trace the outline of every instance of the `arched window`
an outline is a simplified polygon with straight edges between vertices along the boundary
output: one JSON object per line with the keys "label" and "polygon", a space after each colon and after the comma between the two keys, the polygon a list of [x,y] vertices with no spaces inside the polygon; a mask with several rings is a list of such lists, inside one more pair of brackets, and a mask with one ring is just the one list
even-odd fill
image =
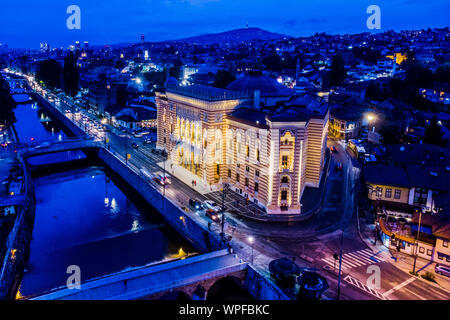
{"label": "arched window", "polygon": [[287,176],[283,176],[281,180],[281,184],[282,183],[284,184],[289,183],[289,177]]}

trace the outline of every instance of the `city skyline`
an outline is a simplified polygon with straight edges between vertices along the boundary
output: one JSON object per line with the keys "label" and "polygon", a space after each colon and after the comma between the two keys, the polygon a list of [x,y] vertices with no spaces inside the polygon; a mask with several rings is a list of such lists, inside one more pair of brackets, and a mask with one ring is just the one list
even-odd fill
{"label": "city skyline", "polygon": [[[93,45],[101,45],[138,42],[140,34],[144,34],[148,42],[157,42],[177,39],[209,33],[221,32],[248,26],[296,37],[313,35],[317,32],[324,32],[330,34],[351,34],[365,32],[383,32],[387,30],[399,30],[448,27],[448,19],[445,14],[450,8],[448,1],[432,0],[425,3],[418,1],[411,3],[404,1],[358,1],[351,0],[344,6],[327,0],[323,0],[313,3],[286,3],[281,6],[271,0],[260,2],[251,0],[240,3],[224,0],[175,0],[157,1],[139,0],[134,2],[133,6],[124,7],[120,0],[94,4],[84,0],[80,0],[77,4],[81,10],[81,30],[68,30],[65,23],[69,15],[65,12],[72,2],[62,1],[56,5],[44,0],[38,3],[26,0],[19,3],[6,1],[0,17],[5,26],[0,29],[0,43],[8,44],[11,48],[38,48],[40,42],[47,42],[53,47],[65,46],[76,41],[88,41]],[[369,16],[366,12],[367,6],[377,4],[381,10],[381,30],[367,30],[366,21]],[[20,12],[20,14],[9,14],[12,12]]]}

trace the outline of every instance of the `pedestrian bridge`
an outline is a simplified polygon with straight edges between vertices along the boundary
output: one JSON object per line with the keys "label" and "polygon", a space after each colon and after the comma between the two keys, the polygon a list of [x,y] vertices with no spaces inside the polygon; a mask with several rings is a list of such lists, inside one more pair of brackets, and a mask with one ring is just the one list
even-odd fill
{"label": "pedestrian bridge", "polygon": [[111,275],[98,279],[82,283],[80,289],[70,289],[63,287],[36,297],[28,298],[31,300],[130,300],[143,298],[152,295],[169,290],[197,283],[197,282],[225,276],[232,273],[241,271],[247,269],[247,263],[242,261],[235,255],[230,253],[225,249],[209,253],[194,256],[170,262],[141,267]]}
{"label": "pedestrian bridge", "polygon": [[45,142],[40,141],[36,146],[31,146],[24,148],[21,152],[21,156],[25,159],[32,157],[61,152],[78,150],[97,149],[101,147],[101,144],[90,139],[76,138],[78,139],[73,139],[65,140],[54,142]]}

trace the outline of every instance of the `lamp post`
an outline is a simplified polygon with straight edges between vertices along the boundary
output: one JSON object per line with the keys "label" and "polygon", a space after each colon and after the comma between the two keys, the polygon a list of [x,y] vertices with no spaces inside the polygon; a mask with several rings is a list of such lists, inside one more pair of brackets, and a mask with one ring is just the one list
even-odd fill
{"label": "lamp post", "polygon": [[225,217],[225,200],[226,194],[229,188],[229,187],[228,183],[224,183],[222,189],[222,209],[221,230],[221,236],[223,240],[225,237],[224,231]]}
{"label": "lamp post", "polygon": [[253,247],[254,242],[254,238],[253,236],[249,236],[248,239],[248,240],[251,245],[251,264],[253,264],[253,255],[254,249],[253,251],[254,245]]}
{"label": "lamp post", "polygon": [[421,225],[421,221],[422,215],[424,208],[421,208],[420,212],[419,213],[419,220],[418,229],[415,242],[415,250],[414,259],[413,270],[413,274],[415,274],[416,264],[417,257],[418,245],[418,240],[420,232]]}

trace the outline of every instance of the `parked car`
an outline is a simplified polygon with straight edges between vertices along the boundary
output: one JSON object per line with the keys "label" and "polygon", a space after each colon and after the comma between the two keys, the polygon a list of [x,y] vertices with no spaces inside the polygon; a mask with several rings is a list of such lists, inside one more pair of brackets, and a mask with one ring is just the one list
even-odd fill
{"label": "parked car", "polygon": [[204,204],[206,208],[214,210],[215,212],[219,212],[221,209],[219,205],[213,201],[211,200],[206,200],[205,199]]}
{"label": "parked car", "polygon": [[336,170],[340,170],[339,171],[343,169],[342,163],[340,162],[339,161],[336,165]]}
{"label": "parked car", "polygon": [[199,210],[203,209],[203,206],[200,200],[196,199],[190,199],[189,201],[189,205],[197,210]]}
{"label": "parked car", "polygon": [[139,147],[139,145],[138,144],[133,142],[132,145],[132,146],[134,149],[138,149]]}
{"label": "parked car", "polygon": [[335,153],[337,152],[337,150],[335,146],[332,146],[331,149],[332,152]]}
{"label": "parked car", "polygon": [[435,268],[435,272],[438,274],[445,275],[445,276],[450,277],[450,267],[448,266],[437,264],[436,264]]}
{"label": "parked car", "polygon": [[220,220],[220,214],[219,214],[215,211],[212,209],[207,209],[205,213],[205,215],[209,218],[214,222],[219,222]]}

